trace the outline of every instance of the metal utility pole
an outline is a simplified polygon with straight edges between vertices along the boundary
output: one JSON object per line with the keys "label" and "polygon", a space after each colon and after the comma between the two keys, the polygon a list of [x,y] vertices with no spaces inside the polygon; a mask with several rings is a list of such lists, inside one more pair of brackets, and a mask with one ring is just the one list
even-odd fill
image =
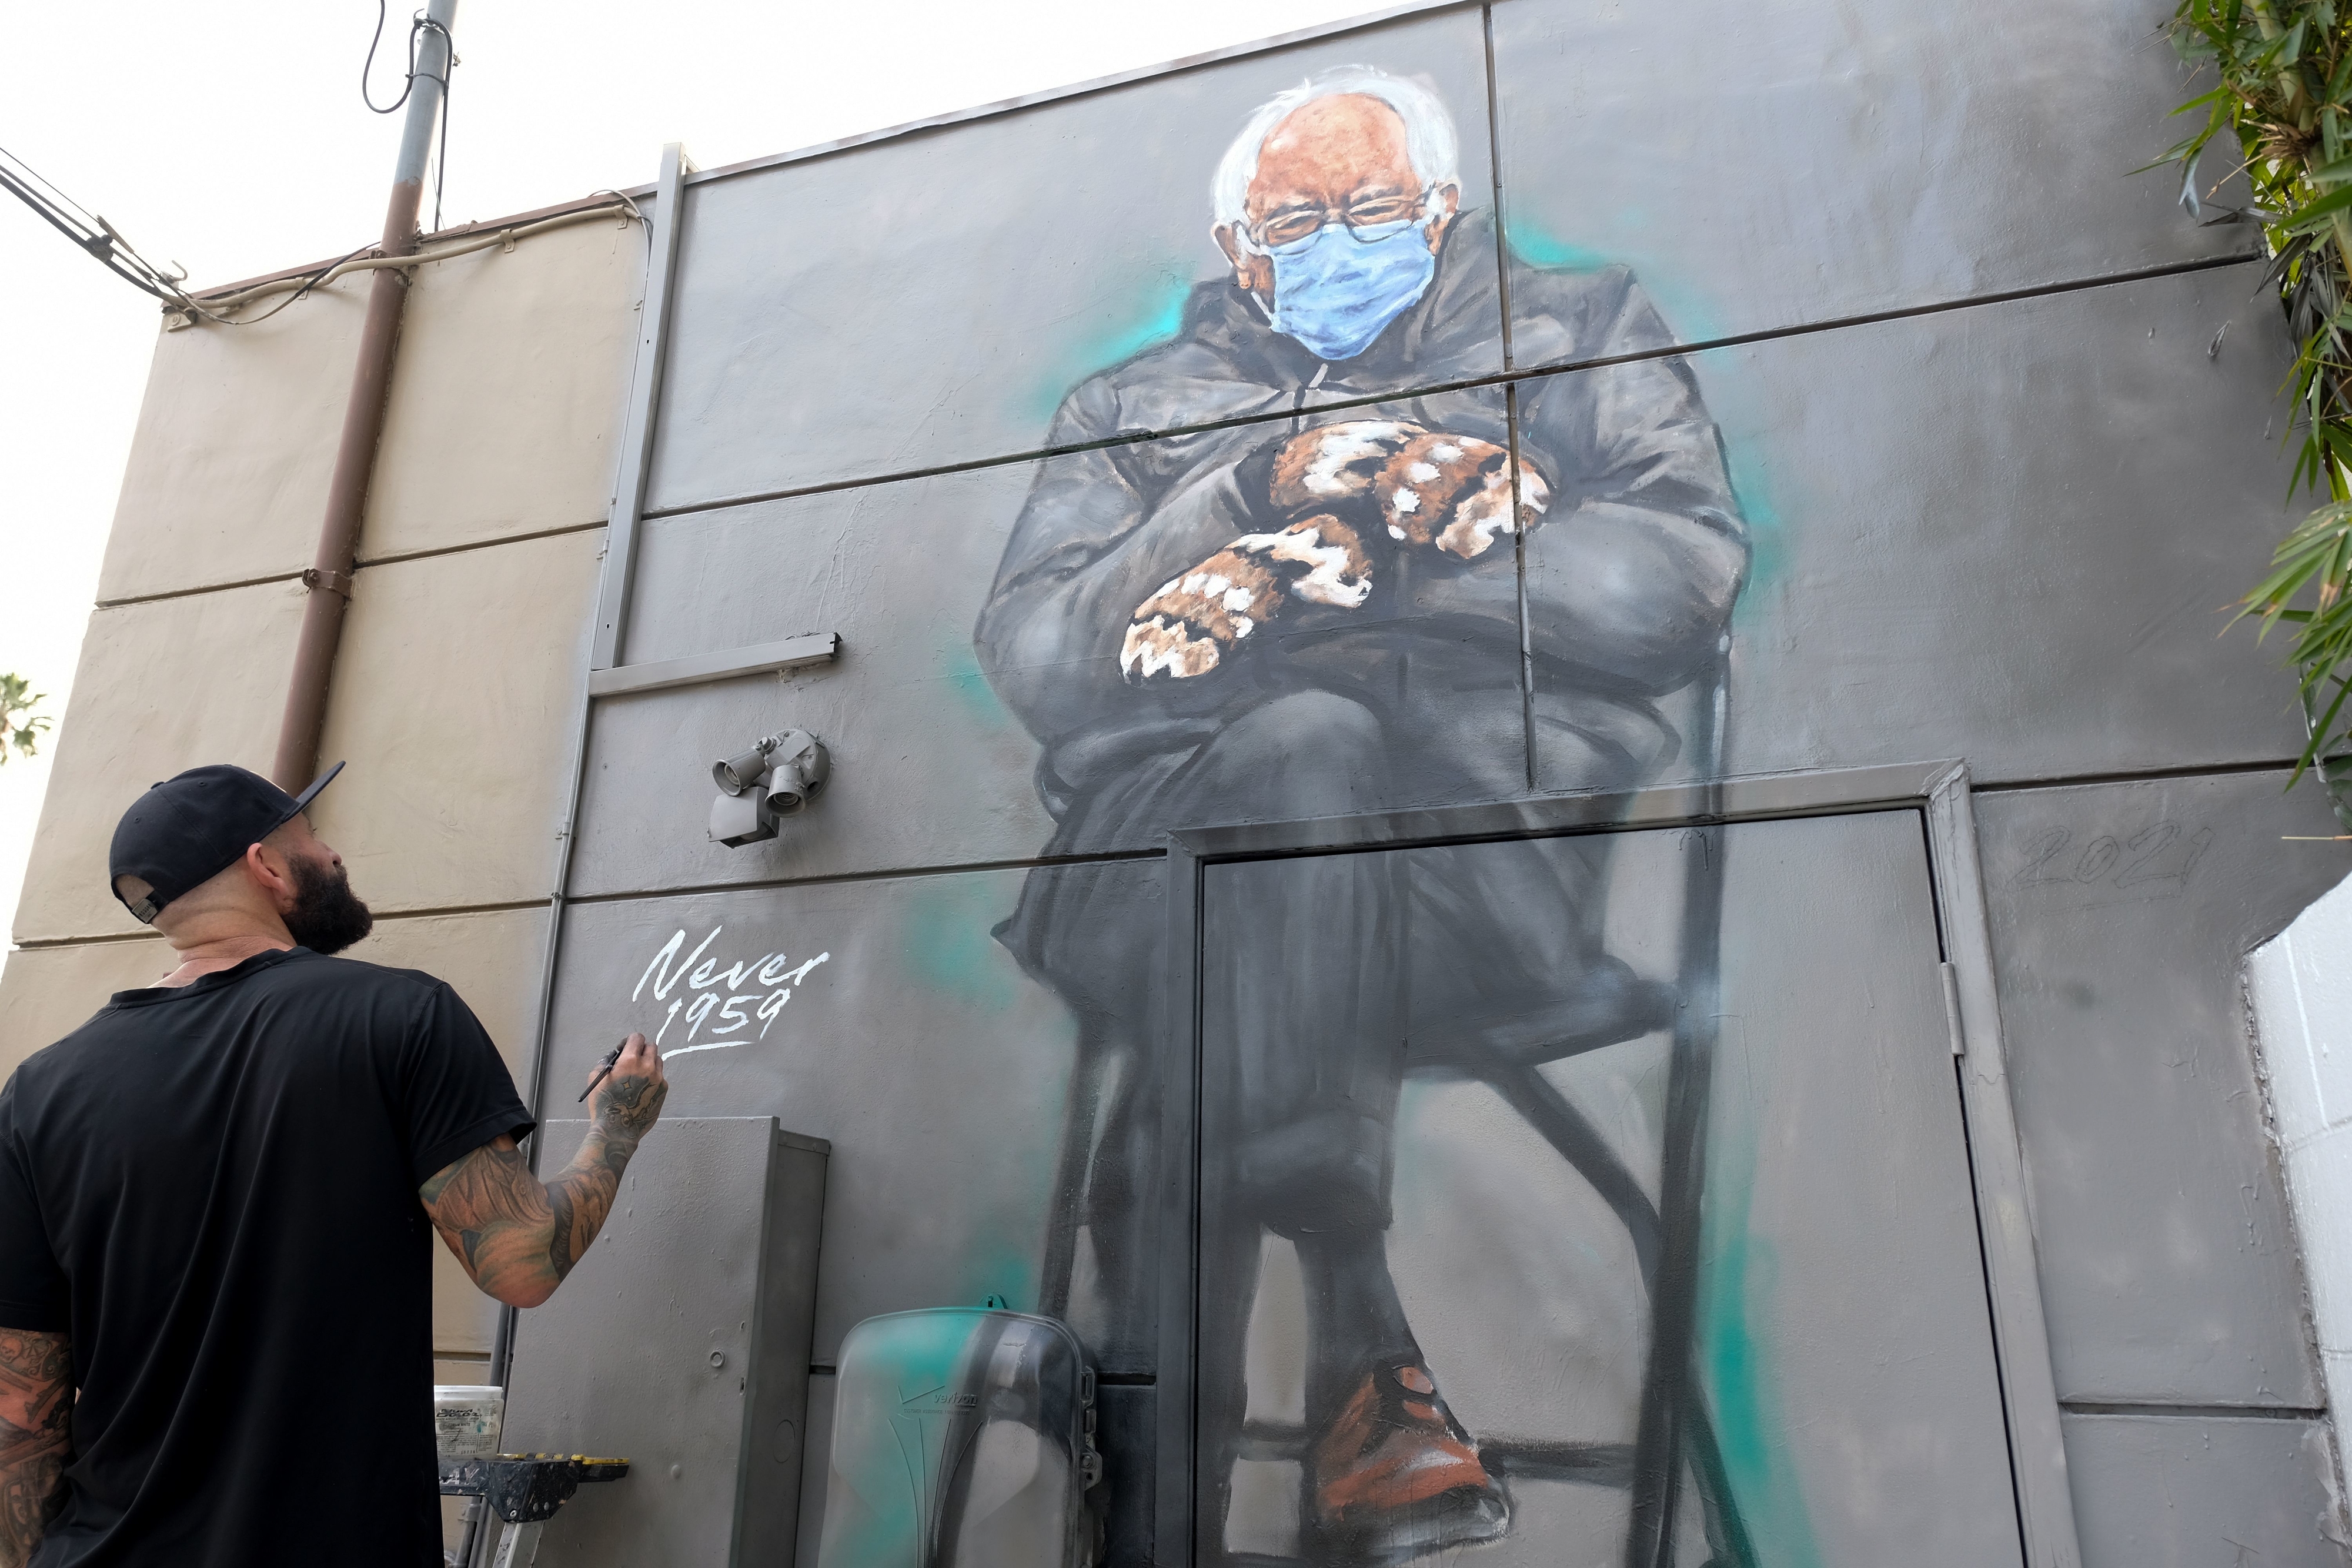
{"label": "metal utility pole", "polygon": [[[302,576],[309,590],[273,769],[275,780],[289,790],[299,789],[314,775],[332,670],[352,586],[352,569],[383,424],[408,280],[404,269],[386,268],[373,272],[353,379],[331,481],[325,516],[313,565]],[[423,181],[452,57],[450,28],[457,0],[430,0],[421,31],[380,253],[392,257],[415,253]]]}

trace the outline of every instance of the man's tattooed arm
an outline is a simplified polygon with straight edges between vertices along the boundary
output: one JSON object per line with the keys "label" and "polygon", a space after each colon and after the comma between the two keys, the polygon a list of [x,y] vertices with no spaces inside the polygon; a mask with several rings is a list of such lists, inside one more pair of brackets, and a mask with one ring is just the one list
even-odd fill
{"label": "man's tattooed arm", "polygon": [[0,1328],[0,1568],[22,1568],[65,1500],[63,1472],[70,1448],[71,1368],[66,1335]]}
{"label": "man's tattooed arm", "polygon": [[585,1252],[609,1215],[622,1175],[639,1143],[657,1118],[667,1091],[658,1057],[642,1035],[632,1035],[594,1099],[593,1125],[579,1152],[562,1172],[544,1184],[536,1179],[511,1138],[502,1135],[436,1173],[419,1190],[425,1207],[445,1241],[480,1290],[507,1304],[528,1308],[544,1303]]}

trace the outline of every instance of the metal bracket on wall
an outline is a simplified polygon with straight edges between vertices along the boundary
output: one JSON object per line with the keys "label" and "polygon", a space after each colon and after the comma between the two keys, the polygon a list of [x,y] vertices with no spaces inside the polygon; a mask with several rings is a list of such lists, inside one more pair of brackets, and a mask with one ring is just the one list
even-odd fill
{"label": "metal bracket on wall", "polygon": [[[627,390],[626,422],[618,454],[603,575],[589,664],[591,674],[616,664],[649,465],[661,368],[682,230],[685,180],[695,169],[680,143],[665,146],[648,227],[650,243],[637,341]],[[570,737],[570,772],[562,801],[531,1049],[525,1092],[534,1112],[542,1105],[549,1025],[583,780],[593,692],[583,692]],[[517,1309],[503,1307],[494,1340],[488,1381],[502,1385],[507,1382]],[[539,1155],[539,1139],[532,1139],[530,1155],[535,1169]]]}
{"label": "metal bracket on wall", "polygon": [[2011,1097],[1969,770],[1955,762],[1923,789],[1931,874],[1942,920],[1959,1045],[1957,1061],[1997,1353],[2011,1438],[2012,1472],[2028,1561],[2037,1568],[2079,1568],[2083,1561],[2062,1433],[2021,1137]]}
{"label": "metal bracket on wall", "polygon": [[833,663],[838,656],[841,643],[837,633],[817,632],[766,643],[665,661],[590,671],[588,695],[597,698],[703,684],[753,674],[782,673]]}
{"label": "metal bracket on wall", "polygon": [[696,170],[679,143],[665,147],[650,225],[651,246],[624,431],[612,499],[605,560],[590,664],[591,670],[609,669],[621,663],[624,625],[650,469],[668,325],[684,224],[685,179]]}

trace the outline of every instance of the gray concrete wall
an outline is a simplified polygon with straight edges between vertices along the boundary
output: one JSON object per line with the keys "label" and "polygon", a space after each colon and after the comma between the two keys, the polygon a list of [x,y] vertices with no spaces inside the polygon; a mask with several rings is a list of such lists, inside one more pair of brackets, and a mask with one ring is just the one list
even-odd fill
{"label": "gray concrete wall", "polygon": [[[789,676],[614,698],[592,731],[552,1061],[564,1082],[593,1056],[591,1019],[720,1045],[646,987],[645,965],[676,931],[724,967],[779,951],[828,961],[756,1040],[673,1061],[677,1103],[703,1113],[775,1113],[837,1150],[822,1347],[863,1312],[1005,1292],[1052,1301],[1056,1213],[1081,1215],[1070,1313],[1139,1396],[1154,1361],[1149,1286],[1091,1250],[1122,1223],[1125,1247],[1165,1260],[1148,1214],[1123,1222],[1051,1156],[1102,1040],[1134,1032],[1155,972],[1139,957],[1087,980],[990,936],[1016,913],[1024,867],[1060,854],[1112,858],[1028,873],[1031,898],[1112,928],[1156,919],[1163,830],[1347,809],[1286,787],[1170,787],[1095,813],[1071,804],[1057,704],[1077,662],[1108,672],[1118,629],[1070,624],[1045,645],[1000,634],[987,580],[1056,496],[1110,531],[1161,503],[1113,497],[1105,459],[1080,442],[1113,438],[1123,474],[1213,476],[1233,452],[1305,423],[1405,417],[1492,439],[1573,489],[1560,405],[1613,406],[1636,383],[1544,303],[1549,279],[1624,264],[1656,304],[1673,366],[1717,435],[1751,556],[1732,617],[1731,723],[1721,767],[1734,774],[1963,758],[1974,770],[1983,869],[2067,1449],[2085,1561],[2226,1562],[2231,1540],[2291,1563],[2338,1563],[2320,1385],[2296,1258],[2261,1133],[2235,967],[2243,952],[2344,873],[2308,790],[2283,791],[2299,737],[2275,650],[2216,633],[2290,515],[2273,397],[2285,356],[2243,230],[2195,227],[2162,176],[2126,177],[2167,141],[2184,79],[2154,31],[2161,6],[2004,5],[1947,18],[1789,5],[1672,21],[1541,0],[1435,9],[1380,26],[925,133],[691,184],[625,664],[830,630],[837,665]],[[1464,208],[1499,216],[1514,301],[1412,359],[1368,353],[1318,387],[1253,405],[1156,366],[1194,285],[1224,271],[1209,244],[1209,173],[1244,115],[1273,91],[1326,67],[1369,63],[1435,91],[1463,132]],[[1571,664],[1537,664],[1525,694],[1432,682],[1382,711],[1388,740],[1360,807],[1507,797],[1697,777],[1706,758],[1668,743],[1663,760],[1601,769],[1543,720],[1593,689]],[[834,793],[772,843],[726,851],[702,838],[707,758],[787,723],[835,749]],[[1523,569],[1537,643],[1591,569],[1576,512],[1563,505],[1526,537]],[[1664,899],[1619,870],[1566,898],[1617,925],[1657,919]],[[1108,423],[1054,423],[1057,404],[1099,371]],[[1203,734],[1232,737],[1251,708],[1202,698]],[[1147,1098],[1160,1087],[1148,1048],[1111,1051]],[[1134,568],[1127,603],[1185,562],[1181,551]],[[1692,692],[1664,680],[1661,712],[1686,728]],[[2144,1506],[2151,1496],[2238,1500],[2230,1510]],[[1412,610],[1391,607],[1382,634],[1413,643]]]}
{"label": "gray concrete wall", "polygon": [[[833,1145],[816,1358],[871,1312],[1002,1295],[1066,1312],[1113,1380],[1114,1562],[1152,1552],[1160,1270],[1175,1253],[1146,1195],[1164,1091],[1191,1090],[1157,1033],[1168,829],[1940,757],[1976,780],[1980,868],[2083,1562],[2341,1563],[2329,1420],[2238,1001],[2238,964],[2352,864],[2308,789],[2284,789],[2299,734],[2275,650],[2219,613],[2292,517],[2273,401],[2286,350],[2249,235],[2196,226],[2144,175],[2186,93],[2153,0],[1859,13],[1796,3],[1669,16],[1544,0],[1433,7],[1414,16],[690,186],[623,664],[720,652],[811,631],[843,638],[833,665],[604,700],[589,727],[579,833],[562,922],[549,1083],[576,1083],[618,1028],[662,1034],[675,1111],[775,1117]],[[374,945],[449,973],[519,1060],[526,1048],[642,243],[600,228],[447,264],[419,284],[328,749],[356,762],[321,813],[363,892],[392,915]],[[127,787],[202,756],[255,760],[272,733],[356,308],[332,291],[257,341],[177,333],[164,340],[0,1002],[15,1040],[37,1042],[154,962],[90,871]],[[1225,265],[1208,239],[1210,172],[1245,115],[1313,70],[1365,62],[1434,92],[1462,138],[1450,320],[1312,385],[1181,367],[1186,298]],[[1606,1467],[1631,1439],[1640,1294],[1617,1222],[1485,1090],[1409,1076],[1391,1117],[1405,1306],[1475,1436]],[[1559,498],[1533,530],[1465,566],[1381,556],[1362,621],[1296,607],[1213,685],[1128,695],[1116,658],[1130,610],[1171,573],[1255,524],[1219,476],[1261,442],[1343,419],[1406,419],[1513,447]],[[1839,1542],[1884,1540],[1861,1462],[1805,1378],[1807,1291],[1843,1304],[1838,1261],[1710,1209],[1710,1388],[1744,1398],[1758,1455],[1727,1472],[1769,1562],[1843,1562]],[[1680,622],[1591,554],[1627,482],[1590,455],[1622,416],[1676,411],[1706,501],[1643,502],[1665,526],[1706,507],[1745,538],[1736,590]],[[1514,925],[1583,934],[1559,952],[1672,982],[1678,851],[1626,847],[1532,888],[1472,879],[1466,930],[1514,937]],[[829,795],[766,844],[710,844],[709,761],[788,725],[833,748]],[[1655,1198],[1663,1035],[1546,1068]],[[1616,616],[1622,653],[1667,624],[1710,646],[1706,614],[1728,615],[1730,721],[1719,761],[1685,744],[1704,675],[1653,649],[1596,675],[1580,628]],[[1057,621],[992,584],[1045,526],[1145,540]],[[1556,1249],[1470,1278],[1445,1245],[1465,1203],[1525,1200],[1559,1221]],[[1869,1049],[1940,1051],[1929,990],[1822,961]],[[1488,1551],[1496,1562],[1570,1542],[1617,1560],[1622,1495],[1579,1480]],[[1622,361],[1575,302],[1630,267],[1661,323]],[[1708,1202],[1741,1193],[1737,1136],[1805,1125],[1759,1088],[1717,1118]],[[1478,1294],[1482,1312],[1541,1327],[1482,1365],[1449,1348],[1470,1320],[1434,1305],[1431,1279]],[[1727,976],[1771,949],[1764,894],[1727,930]],[[1553,1429],[1492,1390],[1584,1389]],[[1294,1496],[1251,1515],[1284,1554],[1301,1546]],[[1173,727],[1145,745],[1088,747],[1148,712]],[[1854,862],[1894,899],[1926,862]],[[488,1320],[446,1313],[445,1349],[476,1354]],[[1740,1051],[1805,1047],[1795,1024],[1760,1022]]]}

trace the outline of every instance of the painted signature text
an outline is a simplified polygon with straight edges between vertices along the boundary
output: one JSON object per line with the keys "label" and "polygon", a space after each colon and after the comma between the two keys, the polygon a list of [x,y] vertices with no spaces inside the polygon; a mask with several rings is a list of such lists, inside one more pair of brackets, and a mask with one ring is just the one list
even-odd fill
{"label": "painted signature text", "polygon": [[[829,961],[829,951],[796,964],[789,955],[772,951],[734,964],[704,956],[724,928],[717,925],[689,952],[685,950],[688,931],[680,929],[655,954],[632,993],[632,1001],[640,999],[650,983],[656,1001],[668,1000],[667,1010],[654,1040],[659,1048],[673,1026],[683,1021],[686,1030],[679,1046],[659,1051],[663,1060],[695,1051],[728,1049],[764,1036],[811,971]],[[695,1043],[707,1026],[709,1039]],[[671,997],[683,982],[685,993]],[[745,1032],[757,1023],[757,1035]]]}

